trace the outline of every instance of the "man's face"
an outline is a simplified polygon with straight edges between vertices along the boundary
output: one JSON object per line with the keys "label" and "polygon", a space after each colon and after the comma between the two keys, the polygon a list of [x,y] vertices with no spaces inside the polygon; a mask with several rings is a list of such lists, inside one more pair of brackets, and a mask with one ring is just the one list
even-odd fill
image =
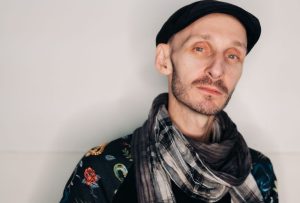
{"label": "man's face", "polygon": [[233,17],[225,14],[210,14],[199,19],[178,33],[174,35],[170,42],[170,63],[173,71],[169,79],[169,87],[176,100],[192,110],[205,115],[214,115],[223,109],[228,102],[241,75],[243,63],[246,53],[247,39],[245,30],[241,23]]}

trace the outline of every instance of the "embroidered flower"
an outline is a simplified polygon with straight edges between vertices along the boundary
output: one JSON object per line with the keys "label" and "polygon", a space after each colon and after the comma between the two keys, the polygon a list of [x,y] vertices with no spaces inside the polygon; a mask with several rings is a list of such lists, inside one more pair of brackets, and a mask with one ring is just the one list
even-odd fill
{"label": "embroidered flower", "polygon": [[95,169],[94,171],[91,167],[89,167],[85,169],[84,174],[84,178],[83,183],[84,183],[89,186],[93,188],[96,188],[100,186],[97,183],[97,182],[100,178],[100,176],[99,176],[95,173]]}
{"label": "embroidered flower", "polygon": [[252,173],[256,180],[258,186],[266,202],[273,202],[268,200],[273,196],[277,198],[276,180],[276,178],[274,175],[272,166],[270,162],[264,161],[266,162],[255,163],[253,164]]}
{"label": "embroidered flower", "polygon": [[270,175],[272,174],[268,172],[268,165],[259,163],[253,165],[253,173],[258,177],[257,182],[258,185],[262,192],[266,192],[271,189],[271,185],[273,181],[272,177]]}

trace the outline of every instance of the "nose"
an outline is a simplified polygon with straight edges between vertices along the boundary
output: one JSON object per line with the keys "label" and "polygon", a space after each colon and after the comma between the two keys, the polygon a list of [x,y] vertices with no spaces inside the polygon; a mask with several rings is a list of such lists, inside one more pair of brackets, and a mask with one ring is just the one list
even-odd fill
{"label": "nose", "polygon": [[211,61],[207,67],[206,69],[206,73],[211,79],[216,80],[222,78],[223,74],[224,76],[225,68],[225,63],[222,55],[215,55],[215,57],[213,57]]}

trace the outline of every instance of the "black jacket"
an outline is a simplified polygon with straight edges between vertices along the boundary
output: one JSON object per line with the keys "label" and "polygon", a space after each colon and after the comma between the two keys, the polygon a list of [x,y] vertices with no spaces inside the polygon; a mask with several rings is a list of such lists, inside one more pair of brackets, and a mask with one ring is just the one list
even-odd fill
{"label": "black jacket", "polygon": [[[99,203],[124,202],[133,203],[137,202],[137,195],[135,182],[134,163],[131,154],[131,135],[112,141],[108,144],[103,145],[93,148],[80,160],[68,181],[65,187],[61,203],[72,203],[76,202],[93,203],[91,202]],[[252,160],[252,168],[251,172],[254,177],[264,199],[265,203],[274,203],[278,202],[278,196],[276,186],[276,179],[271,162],[268,158],[259,152],[252,149],[250,149]],[[203,201],[194,199],[188,196],[173,183],[172,188],[174,194],[177,202],[201,203]],[[230,202],[230,195],[226,194],[219,202]]]}

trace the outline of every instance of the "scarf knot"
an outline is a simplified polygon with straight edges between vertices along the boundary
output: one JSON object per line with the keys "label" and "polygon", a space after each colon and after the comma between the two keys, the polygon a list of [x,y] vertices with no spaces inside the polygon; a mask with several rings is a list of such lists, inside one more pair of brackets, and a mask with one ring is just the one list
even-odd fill
{"label": "scarf knot", "polygon": [[136,130],[133,135],[133,154],[135,162],[136,178],[136,183],[138,186],[138,199],[139,203],[176,203],[171,186],[171,180],[188,195],[195,198],[210,202],[215,202],[219,200],[229,191],[233,202],[263,202],[262,197],[254,179],[250,173],[251,167],[251,159],[249,149],[235,125],[223,111],[216,115],[215,125],[220,129],[220,138],[219,142],[209,143],[196,142],[186,137],[173,125],[168,113],[167,109],[168,93],[160,94],[154,101],[147,120],[144,125]]}

